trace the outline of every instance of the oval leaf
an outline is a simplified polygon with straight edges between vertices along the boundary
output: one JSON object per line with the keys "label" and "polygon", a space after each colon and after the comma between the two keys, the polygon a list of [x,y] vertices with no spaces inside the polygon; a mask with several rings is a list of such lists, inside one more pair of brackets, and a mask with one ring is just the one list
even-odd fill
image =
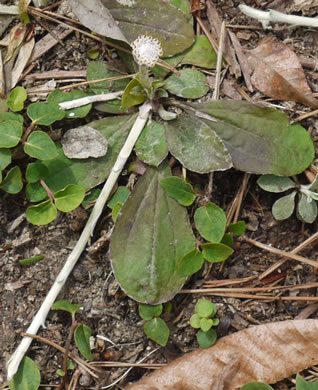
{"label": "oval leaf", "polygon": [[17,111],[21,111],[24,107],[24,103],[27,98],[27,93],[24,87],[15,87],[11,92],[8,99],[7,104],[10,109],[15,112]]}
{"label": "oval leaf", "polygon": [[21,191],[23,187],[22,176],[20,168],[18,166],[14,166],[14,167],[10,169],[6,176],[3,180],[0,186],[0,189],[12,194],[15,194]]}
{"label": "oval leaf", "polygon": [[195,308],[195,312],[201,317],[208,317],[213,316],[216,314],[217,310],[216,305],[210,301],[206,299],[199,299],[197,303]]}
{"label": "oval leaf", "polygon": [[28,182],[30,183],[34,183],[41,179],[41,178],[45,178],[48,174],[48,170],[46,166],[43,164],[39,162],[34,162],[36,163],[29,163],[27,167],[25,176]]}
{"label": "oval leaf", "polygon": [[[60,103],[77,99],[88,96],[87,94],[80,90],[74,90],[70,92],[64,92],[59,89],[55,89],[48,97],[48,104],[53,105],[59,108],[58,104]],[[93,104],[87,104],[80,107],[67,110],[65,110],[65,114],[67,118],[85,118],[91,109]]]}
{"label": "oval leaf", "polygon": [[295,188],[296,186],[295,182],[288,177],[283,177],[272,175],[263,175],[257,180],[257,184],[264,190],[270,192],[278,193],[283,192],[289,190],[287,189]]}
{"label": "oval leaf", "polygon": [[178,177],[173,176],[162,179],[160,182],[161,187],[164,189],[168,196],[178,201],[181,205],[186,206],[190,206],[195,200],[196,196],[191,185],[184,180]]}
{"label": "oval leaf", "polygon": [[169,329],[164,321],[160,318],[156,317],[149,321],[144,325],[144,331],[148,338],[149,338],[164,347],[167,344],[169,336]]}
{"label": "oval leaf", "polygon": [[224,235],[226,227],[226,216],[224,212],[220,207],[213,203],[209,202],[204,206],[197,209],[194,216],[194,220],[196,225],[197,230],[199,231],[200,235],[208,241],[215,242],[220,242]]}
{"label": "oval leaf", "polygon": [[185,114],[181,114],[174,120],[165,122],[166,132],[166,137],[170,153],[186,168],[197,173],[206,173],[218,170],[225,170],[232,167],[232,162],[228,152],[220,138],[216,134],[209,126],[204,123],[199,121],[197,117]]}
{"label": "oval leaf", "polygon": [[51,310],[60,310],[68,312],[71,314],[75,314],[81,307],[81,305],[73,304],[70,302],[66,300],[58,300],[52,305]]}
{"label": "oval leaf", "polygon": [[0,148],[0,171],[6,168],[11,162],[11,153],[10,149]]}
{"label": "oval leaf", "polygon": [[206,332],[210,330],[213,324],[213,320],[212,319],[202,318],[200,320],[200,327],[204,333],[205,332]]}
{"label": "oval leaf", "polygon": [[40,372],[37,366],[32,359],[28,357],[24,357],[20,364],[17,372],[12,379],[8,383],[11,390],[36,390],[39,388],[41,379]]}
{"label": "oval leaf", "polygon": [[217,337],[217,335],[214,329],[210,329],[206,332],[200,329],[197,334],[196,336],[199,344],[202,349],[206,349],[210,347],[215,344]]}
{"label": "oval leaf", "polygon": [[236,168],[248,172],[262,174],[273,174],[281,176],[292,176],[303,172],[311,163],[314,157],[314,146],[309,134],[303,127],[297,124],[289,126],[287,116],[275,109],[261,107],[247,102],[226,100],[221,101],[211,101],[203,103],[182,105],[184,108],[191,107],[197,118],[197,127],[201,120],[215,131],[223,141],[231,157]]}
{"label": "oval leaf", "polygon": [[113,209],[117,203],[121,203],[123,205],[127,200],[131,192],[128,188],[123,186],[119,186],[109,202],[108,201],[107,206],[111,209]]}
{"label": "oval leaf", "polygon": [[74,336],[75,342],[77,347],[82,355],[88,360],[91,361],[93,360],[93,356],[90,347],[90,338],[92,333],[91,328],[85,325],[81,324],[75,329]]}
{"label": "oval leaf", "polygon": [[191,47],[191,48],[186,51],[184,56],[181,62],[183,64],[188,64],[204,68],[211,69],[215,69],[217,60],[217,56],[208,38],[204,35],[200,35],[195,37],[195,43]]}
{"label": "oval leaf", "polygon": [[144,89],[141,85],[138,80],[134,79],[129,82],[129,83],[125,89],[122,97],[122,101],[121,105],[123,109],[129,108],[142,103],[146,100],[147,97]]}
{"label": "oval leaf", "polygon": [[161,314],[163,309],[163,305],[162,304],[156,305],[151,305],[140,303],[138,307],[139,314],[142,319],[146,320],[150,320],[155,317],[159,317]]}
{"label": "oval leaf", "polygon": [[0,122],[0,148],[10,148],[16,146],[19,142],[22,135],[23,128],[21,123],[15,120],[5,120],[7,121]]}
{"label": "oval leaf", "polygon": [[40,182],[35,182],[37,183],[28,183],[26,186],[25,190],[27,199],[31,202],[38,202],[43,200],[47,198],[48,196],[46,191],[42,185],[41,186]]}
{"label": "oval leaf", "polygon": [[[229,231],[238,236],[239,236],[245,233],[246,229],[246,223],[243,221],[238,221],[238,222],[230,224],[229,227]],[[230,244],[229,246],[231,246]]]}
{"label": "oval leaf", "polygon": [[24,146],[24,150],[26,154],[30,155],[32,157],[42,160],[51,160],[57,156],[57,152],[56,147],[54,143],[50,137],[45,133],[41,131],[35,131],[30,134]]}
{"label": "oval leaf", "polygon": [[233,249],[229,247],[226,245],[219,243],[211,243],[207,244],[203,244],[201,247],[202,247],[202,253],[204,258],[208,261],[212,263],[225,261],[233,252]]}
{"label": "oval leaf", "polygon": [[79,206],[82,202],[84,200],[85,194],[85,190],[81,187],[79,185],[71,184],[59,191],[54,194],[55,202],[55,204],[58,210],[65,212],[69,212],[73,210]]}
{"label": "oval leaf", "polygon": [[26,213],[26,219],[31,223],[35,225],[44,225],[48,224],[54,220],[56,218],[57,214],[57,210],[55,206],[53,204],[51,200],[47,200],[47,201],[40,203],[40,204],[28,207]]}
{"label": "oval leaf", "polygon": [[122,289],[130,296],[139,302],[153,304],[157,304],[170,300],[177,293],[187,279],[179,273],[179,263],[185,255],[195,248],[194,236],[185,209],[167,195],[160,186],[160,180],[171,175],[171,171],[167,163],[163,163],[159,168],[148,168],[147,172],[139,180],[132,194],[123,207],[115,226],[111,240],[111,255],[113,271]]}
{"label": "oval leaf", "polygon": [[201,253],[201,252],[196,249],[195,249],[183,257],[179,265],[179,271],[181,275],[185,276],[189,276],[199,271],[202,267],[204,263],[204,259]]}
{"label": "oval leaf", "polygon": [[158,166],[164,159],[168,153],[168,147],[166,141],[164,128],[159,122],[153,121],[145,127],[142,132],[136,144],[135,149],[137,157],[149,165]]}
{"label": "oval leaf", "polygon": [[55,121],[63,119],[65,116],[65,111],[59,109],[58,105],[53,104],[49,104],[41,102],[33,103],[28,106],[27,113],[32,122],[39,125],[43,125],[48,126],[54,123]]}
{"label": "oval leaf", "polygon": [[313,223],[317,217],[317,204],[315,200],[309,198],[309,202],[307,196],[303,194],[301,194],[297,206],[297,217],[302,221],[306,223]]}
{"label": "oval leaf", "polygon": [[296,191],[294,191],[294,192],[279,199],[275,202],[272,208],[272,212],[275,219],[278,220],[283,220],[289,218],[292,214],[294,210],[295,205],[295,201]]}
{"label": "oval leaf", "polygon": [[169,77],[166,81],[165,88],[171,93],[182,98],[195,99],[199,98],[205,95],[209,90],[209,88],[206,83],[206,77],[200,72],[196,70],[190,69],[184,69],[179,72],[180,76],[174,74]]}

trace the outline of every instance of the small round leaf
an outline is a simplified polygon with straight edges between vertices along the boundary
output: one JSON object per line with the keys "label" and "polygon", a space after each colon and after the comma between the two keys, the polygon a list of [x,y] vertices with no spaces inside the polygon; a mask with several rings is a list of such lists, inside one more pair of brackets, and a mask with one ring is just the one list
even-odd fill
{"label": "small round leaf", "polygon": [[92,333],[91,328],[85,325],[81,324],[75,329],[74,337],[76,345],[80,352],[87,360],[92,361],[93,357],[90,346],[90,338]]}
{"label": "small round leaf", "polygon": [[19,366],[18,370],[12,379],[8,383],[11,390],[36,390],[39,388],[41,379],[40,372],[34,361],[28,357],[24,357]]}
{"label": "small round leaf", "polygon": [[233,252],[233,249],[229,247],[226,245],[219,243],[210,243],[208,244],[204,244],[201,246],[202,250],[203,257],[208,261],[212,263],[225,261]]}
{"label": "small round leaf", "polygon": [[225,233],[221,241],[221,243],[230,247],[232,247],[234,242],[234,240],[231,234],[227,233]]}
{"label": "small round leaf", "polygon": [[200,329],[196,334],[197,340],[199,344],[202,349],[206,349],[210,347],[215,344],[217,337],[215,330],[211,329],[206,332],[205,332]]}
{"label": "small round leaf", "polygon": [[316,201],[312,199],[307,197],[305,194],[301,194],[297,206],[297,217],[302,221],[306,223],[313,223],[317,217],[317,205]]}
{"label": "small round leaf", "polygon": [[24,148],[25,153],[32,157],[36,158],[40,160],[51,160],[57,156],[57,150],[55,144],[49,136],[45,132],[39,131],[35,131],[31,133],[26,142]]}
{"label": "small round leaf", "polygon": [[73,304],[70,302],[66,300],[58,300],[52,305],[51,310],[60,310],[68,312],[71,314],[75,314],[81,307],[81,305]]}
{"label": "small round leaf", "polygon": [[65,111],[59,109],[59,107],[55,104],[49,104],[41,102],[36,103],[28,105],[27,113],[32,122],[41,125],[48,126],[54,123],[55,121],[63,119],[65,116]]}
{"label": "small round leaf", "polygon": [[197,314],[193,314],[190,319],[190,325],[192,328],[199,329],[200,327],[200,323],[201,317]]}
{"label": "small round leaf", "polygon": [[213,203],[209,202],[204,206],[197,209],[194,216],[194,219],[196,227],[202,237],[211,242],[220,242],[224,235],[226,227],[226,216],[224,212],[220,207]]}
{"label": "small round leaf", "polygon": [[289,190],[287,189],[295,188],[296,186],[295,182],[288,177],[278,176],[270,174],[268,175],[264,175],[260,177],[257,181],[258,185],[264,190],[270,192],[278,193],[283,192]]}
{"label": "small round leaf", "polygon": [[47,201],[41,203],[33,206],[28,207],[26,213],[26,219],[31,223],[35,225],[44,225],[48,224],[54,220],[56,218],[57,214],[57,210],[51,200],[47,200]]}
{"label": "small round leaf", "polygon": [[140,303],[138,307],[139,314],[142,319],[146,320],[150,320],[154,318],[154,317],[158,317],[161,315],[163,308],[162,304],[156,305],[152,305]]}
{"label": "small round leaf", "polygon": [[294,210],[295,205],[295,201],[296,191],[294,191],[294,192],[279,199],[275,202],[272,208],[272,213],[275,219],[278,220],[284,220],[290,217],[292,214]]}
{"label": "small round leaf", "polygon": [[29,163],[27,167],[25,176],[27,181],[30,183],[34,183],[47,176],[49,172],[47,167],[43,164],[39,162],[34,162],[36,163]]}
{"label": "small round leaf", "polygon": [[195,312],[202,318],[206,318],[215,315],[217,311],[217,308],[215,304],[210,301],[206,299],[199,299],[197,303],[195,308]]}
{"label": "small round leaf", "polygon": [[206,79],[205,75],[200,72],[196,70],[190,69],[184,69],[179,72],[180,76],[174,74],[169,77],[166,81],[166,89],[171,93],[182,98],[195,99],[199,98],[205,95],[209,91],[209,87],[207,86]]}
{"label": "small round leaf", "polygon": [[[74,90],[70,92],[64,92],[59,89],[55,89],[48,97],[48,104],[55,107],[59,108],[58,104],[64,102],[70,101],[88,96],[86,93],[80,90]],[[91,109],[93,104],[89,103],[91,104],[84,105],[80,107],[67,110],[65,112],[67,118],[85,118]]]}
{"label": "small round leaf", "polygon": [[167,342],[168,342],[169,334],[170,332],[168,327],[164,321],[160,318],[156,317],[149,321],[144,325],[144,331],[148,338],[149,338],[157,343],[162,346],[166,346]]}
{"label": "small round leaf", "polygon": [[27,93],[24,87],[15,87],[11,92],[8,99],[7,104],[10,109],[15,112],[17,111],[21,111],[24,107],[24,103],[27,98]]}
{"label": "small round leaf", "polygon": [[179,267],[179,271],[182,276],[189,276],[199,271],[202,267],[204,263],[204,259],[201,253],[201,252],[196,249],[195,249],[184,256],[180,262]]}
{"label": "small round leaf", "polygon": [[14,167],[10,169],[6,176],[3,180],[0,186],[0,189],[12,194],[15,194],[21,191],[23,187],[22,176],[20,168],[18,166],[14,166]]}
{"label": "small round leaf", "polygon": [[213,321],[212,319],[202,318],[200,320],[200,328],[205,332],[207,332],[210,328],[211,330],[212,324],[213,326]]}
{"label": "small round leaf", "polygon": [[40,183],[41,182],[37,182],[35,183],[28,183],[26,186],[25,190],[27,199],[31,202],[39,202],[47,198],[48,196],[47,192],[46,191]]}
{"label": "small round leaf", "polygon": [[55,202],[55,204],[58,210],[65,212],[69,212],[75,209],[81,204],[84,199],[85,195],[85,191],[81,186],[73,184],[70,184],[63,189],[59,191],[54,194]]}
{"label": "small round leaf", "polygon": [[184,180],[180,178],[175,176],[171,176],[160,180],[160,184],[166,193],[172,198],[178,201],[181,205],[185,206],[189,206],[195,201],[196,195],[193,190],[192,186]]}
{"label": "small round leaf", "polygon": [[0,122],[0,148],[11,148],[16,146],[19,142],[23,132],[22,125],[21,123],[15,120],[5,120],[7,121]]}
{"label": "small round leaf", "polygon": [[245,233],[246,229],[246,223],[243,221],[238,221],[238,222],[230,224],[229,227],[229,231],[238,236],[239,236]]}

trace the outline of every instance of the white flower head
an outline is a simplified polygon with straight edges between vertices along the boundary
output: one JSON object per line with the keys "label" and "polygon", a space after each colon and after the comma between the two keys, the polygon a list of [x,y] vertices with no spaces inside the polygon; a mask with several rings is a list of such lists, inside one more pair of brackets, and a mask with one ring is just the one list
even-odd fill
{"label": "white flower head", "polygon": [[149,67],[154,67],[159,58],[159,57],[163,55],[163,50],[161,44],[159,40],[151,36],[147,35],[140,35],[136,40],[131,43],[133,49],[132,53],[136,62],[140,65],[145,65]]}

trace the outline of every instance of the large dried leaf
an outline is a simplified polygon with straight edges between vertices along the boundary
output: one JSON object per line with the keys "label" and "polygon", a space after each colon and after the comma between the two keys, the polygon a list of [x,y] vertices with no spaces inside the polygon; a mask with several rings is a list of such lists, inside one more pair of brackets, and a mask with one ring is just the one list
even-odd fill
{"label": "large dried leaf", "polygon": [[84,26],[101,35],[128,43],[128,42],[120,27],[119,27],[107,8],[103,5],[101,0],[68,0],[73,12]]}
{"label": "large dried leaf", "polygon": [[271,323],[252,327],[223,338],[216,343],[216,345],[206,350],[199,349],[178,359],[135,384],[125,388],[129,390],[171,390],[175,389],[192,390],[205,390],[209,389],[218,390],[234,390],[250,382],[256,382],[275,383],[294,374],[318,363],[318,320],[296,320]]}
{"label": "large dried leaf", "polygon": [[171,170],[165,161],[157,168],[150,167],[138,182],[131,196],[124,205],[117,219],[111,240],[111,255],[113,271],[122,289],[131,297],[139,302],[153,304],[161,303],[172,299],[187,279],[179,273],[179,266],[183,256],[195,248],[194,238],[191,226],[188,220],[186,209],[178,204],[175,200],[169,197],[161,187],[160,180],[171,175]]}
{"label": "large dried leaf", "polygon": [[252,173],[261,174],[272,173],[279,176],[291,176],[303,172],[311,163],[314,157],[314,146],[309,134],[302,126],[296,124],[289,126],[287,116],[275,109],[262,107],[242,101],[210,101],[205,103],[181,104],[188,112],[191,106],[196,117],[197,125],[202,121],[210,127],[220,138],[224,143],[232,159],[235,168]]}
{"label": "large dried leaf", "polygon": [[265,95],[280,100],[288,100],[300,102],[313,108],[318,108],[318,100],[314,98],[306,80],[304,72],[296,54],[287,46],[278,40],[274,36],[270,35],[262,40],[257,48],[246,52],[247,59],[253,71],[251,79],[253,85]]}
{"label": "large dried leaf", "polygon": [[162,0],[101,0],[104,5],[108,8],[113,18],[118,22],[118,26],[128,40],[128,42],[132,42],[141,34],[148,34],[160,40],[163,48],[163,52],[164,57],[169,57],[181,52],[191,46],[194,41],[194,33],[192,25],[188,21],[189,14],[184,13],[179,9]]}

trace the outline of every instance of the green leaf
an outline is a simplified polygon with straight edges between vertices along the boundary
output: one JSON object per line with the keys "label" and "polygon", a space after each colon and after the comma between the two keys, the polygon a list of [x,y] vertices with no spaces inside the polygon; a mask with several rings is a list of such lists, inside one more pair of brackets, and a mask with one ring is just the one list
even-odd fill
{"label": "green leaf", "polygon": [[43,200],[47,198],[48,196],[46,191],[40,183],[41,182],[37,182],[35,183],[28,183],[26,186],[25,190],[27,199],[31,202],[38,202]]}
{"label": "green leaf", "polygon": [[85,325],[81,324],[75,329],[74,336],[74,337],[76,345],[80,352],[87,360],[91,361],[93,360],[93,356],[90,347],[90,338],[92,333],[91,328]]}
{"label": "green leaf", "polygon": [[227,233],[225,233],[221,241],[221,243],[230,247],[232,247],[234,242],[234,240],[231,234]]}
{"label": "green leaf", "polygon": [[168,148],[165,137],[165,131],[163,126],[159,123],[155,121],[151,121],[143,130],[137,141],[135,148],[136,153],[139,159],[140,159],[149,165],[157,166],[164,160],[168,153]]}
{"label": "green leaf", "polygon": [[246,229],[246,223],[243,221],[238,221],[238,222],[230,224],[229,227],[229,231],[238,236],[239,236],[245,233]]}
{"label": "green leaf", "polygon": [[170,152],[185,168],[198,173],[206,173],[218,170],[224,170],[232,167],[232,162],[228,152],[220,138],[212,131],[210,127],[196,117],[185,114],[181,114],[174,120],[165,122],[167,144]]}
{"label": "green leaf", "polygon": [[190,319],[190,326],[195,329],[199,329],[200,327],[200,323],[201,317],[197,314],[193,314]]}
{"label": "green leaf", "polygon": [[0,148],[0,171],[5,169],[11,162],[11,153],[10,149]]}
{"label": "green leaf", "polygon": [[4,190],[6,192],[11,194],[15,194],[21,191],[23,187],[22,176],[20,168],[18,166],[14,166],[14,167],[10,169],[0,185],[0,189]]}
{"label": "green leaf", "polygon": [[179,97],[190,99],[196,99],[201,97],[205,95],[209,91],[209,87],[206,83],[206,79],[205,75],[198,71],[193,69],[184,69],[179,72],[180,76],[173,74],[166,80],[166,89],[171,93]]}
{"label": "green leaf", "polygon": [[310,198],[309,198],[304,194],[300,194],[300,198],[297,205],[297,217],[302,221],[306,223],[312,223],[316,220],[317,216],[317,205],[316,201]]}
{"label": "green leaf", "polygon": [[174,200],[167,196],[159,184],[162,179],[171,175],[171,170],[165,161],[159,168],[148,168],[146,172],[139,180],[132,194],[124,205],[118,218],[111,239],[111,255],[113,271],[121,287],[127,294],[138,302],[156,304],[170,300],[177,293],[187,279],[179,273],[179,263],[186,254],[195,249],[194,237],[185,208],[181,206]]}
{"label": "green leaf", "polygon": [[81,308],[81,305],[73,304],[70,302],[66,300],[58,300],[52,305],[51,310],[62,310],[68,312],[73,315],[74,314]]}
{"label": "green leaf", "polygon": [[202,250],[203,256],[206,260],[212,263],[225,261],[233,252],[233,249],[229,247],[226,245],[219,243],[207,243],[209,244],[204,244],[201,246]]}
{"label": "green leaf", "polygon": [[8,383],[11,390],[36,390],[39,388],[41,379],[40,372],[33,360],[28,357],[24,357],[20,364],[17,372],[14,376]]}
{"label": "green leaf", "polygon": [[[258,382],[252,382],[250,383],[245,385],[239,390],[274,390],[273,387],[270,386],[264,383]],[[298,388],[296,389],[298,390]]]}
{"label": "green leaf", "polygon": [[17,145],[19,142],[22,135],[23,130],[22,125],[21,123],[15,120],[5,120],[7,121],[0,122],[0,148],[11,148]]}
{"label": "green leaf", "polygon": [[215,344],[217,337],[215,330],[211,329],[206,332],[200,329],[197,333],[196,335],[198,343],[202,349],[206,349],[210,347]]}
{"label": "green leaf", "polygon": [[85,191],[81,186],[73,184],[70,184],[63,189],[55,193],[54,192],[55,204],[58,210],[65,212],[69,212],[73,210],[79,206],[82,202],[84,199],[85,195]]}
{"label": "green leaf", "polygon": [[188,64],[204,68],[211,69],[215,69],[217,60],[217,55],[214,50],[208,38],[204,35],[200,35],[195,37],[195,43],[186,51],[184,56],[181,62],[183,64]]}
{"label": "green leaf", "polygon": [[[121,30],[129,42],[133,41],[141,34],[147,33],[155,38],[160,39],[163,49],[164,57],[169,57],[182,52],[190,46],[191,46],[194,40],[194,33],[192,25],[188,21],[189,14],[186,14],[177,8],[163,1],[143,0],[136,0],[128,7],[119,3],[115,0],[111,0],[105,3],[114,19],[118,22],[118,26]],[[163,19],[162,15],[166,16]]]}
{"label": "green leaf", "polygon": [[296,187],[296,183],[288,177],[284,177],[272,175],[262,175],[257,181],[258,185],[265,191],[278,193],[286,191],[289,189],[294,188]]}
{"label": "green leaf", "polygon": [[11,92],[7,101],[7,104],[10,109],[15,112],[17,111],[21,111],[24,107],[24,103],[27,98],[27,93],[24,87],[15,87]]}
{"label": "green leaf", "polygon": [[41,125],[48,126],[54,123],[55,121],[63,119],[65,116],[65,111],[60,110],[58,106],[54,104],[50,104],[42,102],[36,102],[38,103],[33,103],[28,106],[27,113],[32,122]]}
{"label": "green leaf", "polygon": [[144,320],[150,320],[154,318],[155,317],[159,317],[161,314],[163,309],[163,305],[162,304],[156,305],[150,305],[141,303],[138,305],[138,309],[140,317]]}
{"label": "green leaf", "polygon": [[160,318],[156,317],[149,321],[144,325],[144,331],[147,336],[147,337],[164,347],[167,344],[169,336],[169,329],[165,322]]}
{"label": "green leaf", "polygon": [[30,155],[32,157],[42,160],[52,160],[57,156],[57,152],[56,147],[54,143],[50,137],[44,132],[40,131],[35,131],[30,134],[24,146],[24,150],[26,154]]}
{"label": "green leaf", "polygon": [[210,301],[206,299],[199,299],[195,307],[195,311],[201,318],[205,318],[216,315],[217,309],[217,308],[215,304]]}
{"label": "green leaf", "polygon": [[[318,390],[318,381],[313,382],[311,383],[306,381],[301,375],[297,374],[296,379],[296,390]],[[248,388],[247,390],[249,390]],[[265,388],[264,390],[266,390]]]}
{"label": "green leaf", "polygon": [[179,104],[186,109],[192,107],[192,113],[197,117],[197,126],[202,121],[215,131],[218,136],[222,139],[233,161],[235,167],[243,171],[260,174],[273,174],[281,176],[292,176],[303,172],[311,163],[314,157],[314,145],[308,132],[301,126],[297,124],[289,126],[287,115],[275,109],[262,107],[247,102],[227,100],[211,101],[203,103]]}
{"label": "green leaf", "polygon": [[36,163],[29,163],[27,167],[25,176],[27,181],[30,183],[34,183],[41,179],[42,178],[46,178],[44,177],[48,176],[48,171],[47,167],[43,164],[39,162],[34,162]]}
{"label": "green leaf", "polygon": [[89,59],[94,60],[98,59],[101,53],[101,50],[100,49],[95,47],[96,48],[92,48],[87,51],[87,55]]}
{"label": "green leaf", "polygon": [[22,126],[25,118],[20,114],[15,113],[11,112],[2,112],[4,113],[0,113],[0,122],[9,120],[13,120],[19,122]]}
{"label": "green leaf", "polygon": [[[158,65],[156,65],[152,70],[153,75],[157,78],[155,79],[164,79],[170,72],[170,71]],[[169,58],[164,58],[165,63],[166,62],[173,67],[176,67],[182,60],[184,56],[184,53],[181,53]]]}
{"label": "green leaf", "polygon": [[[58,104],[64,102],[73,100],[88,96],[87,94],[80,90],[74,90],[70,92],[64,92],[59,89],[55,89],[48,97],[48,105],[59,107]],[[93,104],[88,104],[86,105],[68,110],[65,110],[65,114],[67,118],[85,118],[91,109]]]}
{"label": "green leaf", "polygon": [[161,186],[168,195],[170,197],[178,201],[181,205],[186,206],[190,206],[194,201],[197,195],[194,193],[192,185],[188,183],[183,179],[178,177],[172,176],[163,179],[159,182]]}
{"label": "green leaf", "polygon": [[57,210],[56,208],[50,199],[46,201],[36,205],[28,207],[26,211],[26,219],[31,223],[35,225],[44,225],[48,224],[54,220],[56,218],[57,214]]}
{"label": "green leaf", "polygon": [[138,80],[134,79],[132,79],[127,86],[124,91],[122,98],[121,106],[124,110],[125,109],[138,105],[142,103],[146,100],[147,96],[144,89],[141,85]]}
{"label": "green leaf", "polygon": [[123,205],[123,203],[119,202],[117,202],[112,209],[112,218],[115,223],[116,221],[118,216]]}
{"label": "green leaf", "polygon": [[113,209],[115,205],[119,202],[123,204],[126,202],[131,192],[127,187],[123,186],[119,186],[109,202],[108,201],[107,206],[111,209]]}
{"label": "green leaf", "polygon": [[213,320],[212,319],[202,318],[200,320],[200,327],[204,333],[205,332],[206,332],[210,330],[213,324]]}
{"label": "green leaf", "polygon": [[294,191],[294,192],[279,199],[275,202],[272,208],[272,213],[275,219],[278,220],[283,220],[289,218],[292,214],[294,210],[295,205],[295,201],[296,191]]}
{"label": "green leaf", "polygon": [[84,160],[70,159],[65,156],[59,142],[56,143],[58,153],[56,158],[42,162],[46,165],[49,171],[49,175],[45,180],[50,189],[54,192],[64,188],[69,184],[77,184],[84,188],[86,191],[95,186],[103,182],[108,176],[118,156],[118,154],[124,143],[128,133],[135,120],[136,114],[128,116],[126,115],[122,116],[110,117],[104,119],[89,123],[89,126],[94,128],[99,131],[108,141],[108,148],[107,155],[97,159],[93,158],[89,158]]}
{"label": "green leaf", "polygon": [[202,237],[208,241],[215,242],[220,242],[224,235],[226,227],[226,216],[224,212],[220,207],[213,203],[209,202],[204,206],[197,209],[194,215],[194,219],[196,227]]}
{"label": "green leaf", "polygon": [[180,275],[185,276],[189,276],[199,271],[202,267],[204,263],[204,259],[200,251],[196,249],[187,254],[183,257],[179,264],[179,269]]}
{"label": "green leaf", "polygon": [[82,203],[82,206],[85,208],[89,205],[96,201],[99,196],[101,192],[102,191],[98,188],[91,190],[85,197]]}

